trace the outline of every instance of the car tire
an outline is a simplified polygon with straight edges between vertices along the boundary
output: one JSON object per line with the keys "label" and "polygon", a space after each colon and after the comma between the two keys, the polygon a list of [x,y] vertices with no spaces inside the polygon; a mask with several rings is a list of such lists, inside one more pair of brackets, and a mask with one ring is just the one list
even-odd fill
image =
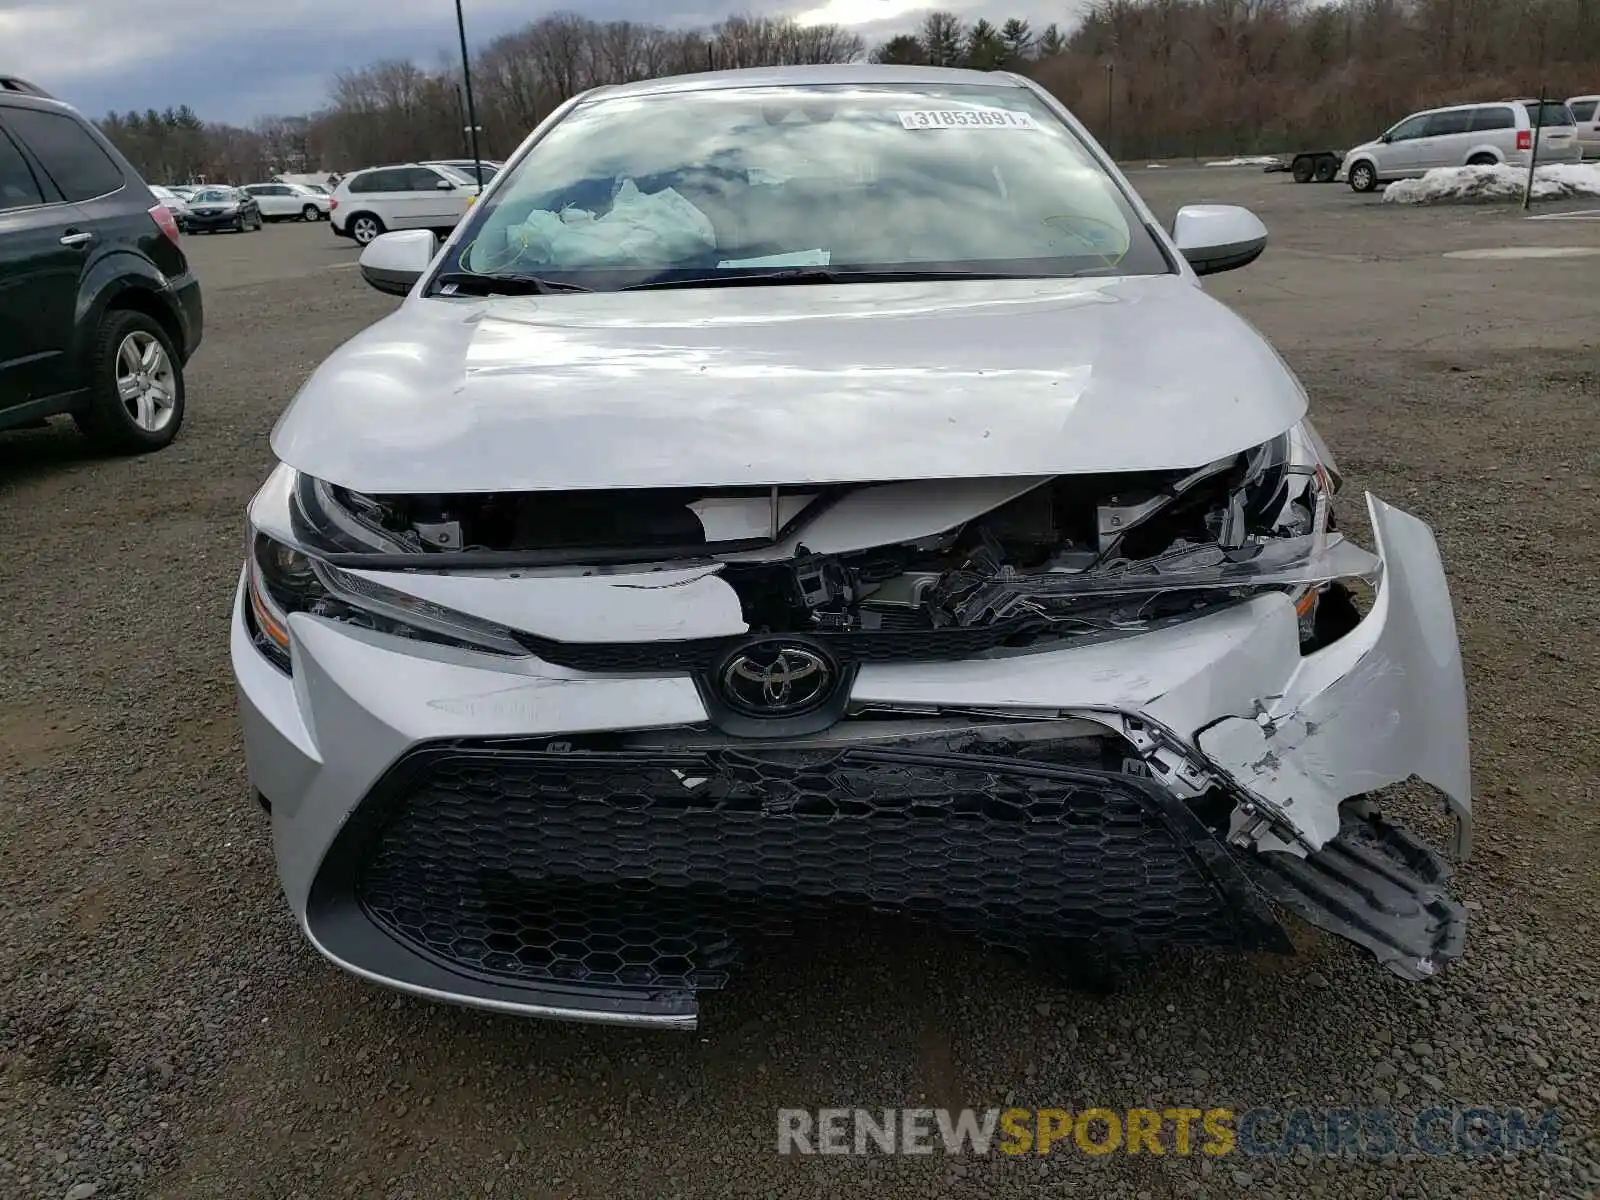
{"label": "car tire", "polygon": [[1309,156],[1301,155],[1294,160],[1291,170],[1293,181],[1298,184],[1305,184],[1311,182],[1315,169],[1315,160]]}
{"label": "car tire", "polygon": [[1480,153],[1472,156],[1468,159],[1466,165],[1473,166],[1490,166],[1497,165],[1498,161],[1493,155],[1486,153]]}
{"label": "car tire", "polygon": [[383,222],[373,214],[360,213],[351,217],[347,223],[347,230],[354,241],[360,246],[364,247],[385,231]]}
{"label": "car tire", "polygon": [[1328,155],[1321,157],[1317,160],[1313,176],[1314,182],[1320,184],[1333,183],[1338,171],[1339,163],[1336,157]]}
{"label": "car tire", "polygon": [[97,449],[114,454],[141,454],[165,448],[175,438],[184,417],[185,388],[182,364],[166,331],[156,320],[144,313],[130,310],[111,310],[103,316],[90,352],[91,380],[88,407],[74,418],[80,430]]}
{"label": "car tire", "polygon": [[1378,181],[1375,169],[1371,163],[1366,161],[1361,161],[1351,167],[1348,178],[1351,189],[1357,192],[1365,193],[1373,191],[1377,186]]}
{"label": "car tire", "polygon": [[302,210],[302,218],[305,222],[314,223],[320,219],[320,212],[315,205],[307,204]]}

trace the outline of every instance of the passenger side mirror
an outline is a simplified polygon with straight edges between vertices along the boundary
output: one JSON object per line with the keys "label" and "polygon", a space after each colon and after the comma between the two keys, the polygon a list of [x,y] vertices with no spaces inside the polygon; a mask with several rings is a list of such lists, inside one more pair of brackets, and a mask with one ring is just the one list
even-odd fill
{"label": "passenger side mirror", "polygon": [[385,233],[372,240],[362,252],[359,262],[362,277],[371,287],[388,294],[406,296],[432,261],[438,249],[438,240],[430,230],[405,230]]}
{"label": "passenger side mirror", "polygon": [[1393,141],[1393,137],[1391,133],[1386,132],[1380,136],[1378,140],[1381,144],[1388,144]]}
{"label": "passenger side mirror", "polygon": [[1198,275],[1207,275],[1241,268],[1253,262],[1266,248],[1268,231],[1259,218],[1243,207],[1228,205],[1189,205],[1179,209],[1174,221],[1173,238],[1176,246]]}

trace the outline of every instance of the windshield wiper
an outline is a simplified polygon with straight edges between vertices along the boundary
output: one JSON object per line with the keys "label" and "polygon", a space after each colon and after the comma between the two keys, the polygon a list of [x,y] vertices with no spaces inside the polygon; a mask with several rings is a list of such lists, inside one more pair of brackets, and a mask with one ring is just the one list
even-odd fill
{"label": "windshield wiper", "polygon": [[433,283],[440,288],[454,286],[458,293],[478,295],[542,295],[575,292],[590,292],[594,289],[577,284],[524,274],[485,274],[461,271],[448,271],[440,274]]}
{"label": "windshield wiper", "polygon": [[804,283],[834,284],[843,283],[1014,279],[1032,277],[1013,273],[930,270],[837,270],[819,267],[799,267],[745,274],[732,271],[678,278],[652,280],[626,286],[619,290],[655,290],[679,288]]}

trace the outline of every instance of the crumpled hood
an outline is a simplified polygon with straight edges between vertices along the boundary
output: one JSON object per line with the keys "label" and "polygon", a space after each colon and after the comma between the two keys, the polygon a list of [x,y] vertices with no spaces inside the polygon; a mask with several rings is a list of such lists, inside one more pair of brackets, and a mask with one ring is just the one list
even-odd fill
{"label": "crumpled hood", "polygon": [[338,484],[373,493],[796,484],[1160,469],[1195,466],[1260,443],[1294,424],[1305,411],[1305,393],[1281,359],[1252,327],[1181,276],[1104,279],[742,287],[485,299],[414,299],[336,351],[313,375],[273,430],[272,449],[291,467]]}

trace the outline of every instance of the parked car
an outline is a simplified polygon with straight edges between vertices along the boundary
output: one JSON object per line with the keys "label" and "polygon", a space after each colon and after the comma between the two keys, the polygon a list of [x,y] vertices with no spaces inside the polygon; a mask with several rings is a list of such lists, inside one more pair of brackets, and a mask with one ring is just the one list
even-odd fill
{"label": "parked car", "polygon": [[325,218],[330,210],[330,198],[303,185],[274,182],[244,185],[241,190],[253,197],[258,204],[263,220],[299,220],[314,222]]}
{"label": "parked car", "polygon": [[180,231],[186,231],[188,226],[188,205],[186,199],[172,189],[158,185],[149,185],[149,190],[171,213]]}
{"label": "parked car", "polygon": [[486,185],[505,164],[497,160],[484,159],[480,161],[470,159],[430,160],[423,165],[441,166],[446,167],[466,177],[469,182],[475,180]]}
{"label": "parked car", "polygon": [[1586,159],[1600,158],[1600,95],[1575,96],[1565,101],[1576,122],[1576,134],[1582,156]]}
{"label": "parked car", "polygon": [[177,195],[187,203],[191,199],[195,192],[199,191],[203,185],[168,185],[168,190]]}
{"label": "parked car", "polygon": [[334,234],[351,238],[363,247],[387,230],[430,229],[447,234],[459,221],[482,189],[451,169],[414,163],[368,169],[350,174],[339,183],[332,198],[330,218]]}
{"label": "parked car", "polygon": [[[1539,101],[1519,99],[1434,109],[1414,114],[1397,123],[1377,139],[1347,151],[1339,171],[1354,191],[1373,191],[1381,183],[1420,176],[1432,168],[1506,163],[1526,167],[1531,151]],[[1573,114],[1562,101],[1545,102],[1539,138],[1538,162],[1545,163],[1574,162],[1580,158]]]}
{"label": "parked car", "polygon": [[276,467],[254,499],[230,635],[249,777],[270,811],[280,882],[305,934],[335,964],[417,995],[524,1014],[655,1025],[693,1025],[700,992],[722,985],[742,941],[801,920],[883,909],[1032,950],[1082,938],[1130,953],[1178,942],[1290,950],[1271,900],[1364,946],[1402,978],[1428,977],[1461,951],[1465,916],[1432,849],[1381,815],[1367,793],[1416,774],[1444,792],[1464,852],[1472,818],[1463,678],[1444,567],[1426,524],[1368,495],[1374,553],[1342,532],[1339,469],[1308,420],[1305,389],[1265,339],[1200,285],[1261,255],[1267,230],[1237,206],[1186,205],[1168,232],[1081,123],[1033,81],[1008,74],[856,65],[729,72],[611,87],[574,98],[540,125],[443,247],[425,228],[375,236],[361,254],[362,276],[404,302],[320,364],[274,428]]}
{"label": "parked car", "polygon": [[215,232],[221,230],[240,232],[261,230],[264,219],[256,199],[241,189],[229,186],[208,186],[195,192],[190,199],[189,229],[196,232]]}
{"label": "parked car", "polygon": [[0,86],[0,429],[35,424],[55,415],[70,415],[97,445],[112,452],[145,452],[167,446],[179,431],[185,408],[184,368],[202,340],[203,312],[200,286],[185,257],[172,210],[149,190],[128,161],[75,109],[30,90]]}

